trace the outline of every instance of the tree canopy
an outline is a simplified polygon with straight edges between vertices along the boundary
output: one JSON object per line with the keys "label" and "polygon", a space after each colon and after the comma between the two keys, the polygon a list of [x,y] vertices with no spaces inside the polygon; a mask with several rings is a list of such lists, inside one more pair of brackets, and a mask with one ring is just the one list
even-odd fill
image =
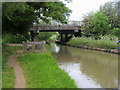
{"label": "tree canopy", "polygon": [[112,28],[117,28],[118,26],[119,21],[118,18],[118,11],[119,7],[118,9],[118,3],[116,2],[108,2],[103,5],[101,5],[99,10],[105,14],[109,19],[109,22],[112,26]]}
{"label": "tree canopy", "polygon": [[68,18],[71,12],[72,11],[61,2],[3,2],[3,7],[2,11],[3,15],[2,19],[3,23],[2,26],[3,24],[2,28],[3,26],[3,32],[12,32],[14,34],[21,34],[21,35],[25,34],[30,27],[34,23],[38,23],[40,19],[46,23],[50,23],[50,18],[57,21],[61,23],[67,23]]}
{"label": "tree canopy", "polygon": [[92,20],[93,28],[94,35],[98,37],[101,35],[103,35],[108,34],[106,33],[110,30],[111,26],[109,23],[109,21],[108,17],[103,14],[102,12],[97,12],[99,13],[96,13]]}
{"label": "tree canopy", "polygon": [[13,2],[14,3],[10,2],[6,2],[4,3],[3,4],[2,12],[3,14],[2,21],[3,33],[4,31],[6,32],[10,32],[14,34],[18,33],[23,34],[29,27],[30,26],[31,26],[33,21],[35,18],[35,16],[34,9],[25,3]]}
{"label": "tree canopy", "polygon": [[92,21],[92,17],[93,18],[95,13],[93,12],[88,13],[87,15],[85,15],[83,20],[82,21],[82,30],[84,30],[84,33],[87,35],[85,36],[90,36],[93,29]]}
{"label": "tree canopy", "polygon": [[118,7],[119,3],[118,5],[119,2],[109,2],[105,3],[106,4],[100,6],[99,10],[95,12],[91,12],[86,15],[84,15],[84,17],[82,21],[82,26],[81,26],[84,31],[85,36],[92,36],[96,38],[97,37],[105,35],[114,35],[118,37],[120,34],[120,24],[119,11],[120,11]]}

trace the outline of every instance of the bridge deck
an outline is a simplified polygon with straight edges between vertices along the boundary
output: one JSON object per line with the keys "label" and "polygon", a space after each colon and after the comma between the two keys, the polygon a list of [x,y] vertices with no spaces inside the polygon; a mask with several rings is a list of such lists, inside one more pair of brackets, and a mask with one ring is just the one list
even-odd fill
{"label": "bridge deck", "polygon": [[70,25],[36,25],[38,26],[34,26],[31,28],[29,29],[33,31],[35,30],[40,31],[45,31],[43,30],[48,31],[61,31],[65,30],[63,31],[68,30],[66,31],[75,30],[80,30],[80,26]]}

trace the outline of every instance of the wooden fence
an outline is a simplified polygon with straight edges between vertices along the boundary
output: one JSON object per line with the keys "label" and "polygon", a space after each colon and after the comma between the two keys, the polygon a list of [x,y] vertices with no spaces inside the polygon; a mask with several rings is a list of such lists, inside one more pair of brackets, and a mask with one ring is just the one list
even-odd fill
{"label": "wooden fence", "polygon": [[46,51],[45,46],[45,41],[41,41],[43,42],[23,42],[23,51],[26,52],[45,52]]}

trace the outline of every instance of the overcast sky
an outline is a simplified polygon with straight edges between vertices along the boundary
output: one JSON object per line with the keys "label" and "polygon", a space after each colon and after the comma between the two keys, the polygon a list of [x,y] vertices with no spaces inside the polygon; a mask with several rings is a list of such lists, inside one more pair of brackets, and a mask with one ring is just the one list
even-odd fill
{"label": "overcast sky", "polygon": [[77,21],[82,20],[83,15],[90,12],[91,11],[95,11],[99,9],[100,5],[103,5],[105,2],[112,1],[114,0],[71,0],[73,1],[69,3],[63,0],[60,0],[64,2],[62,3],[65,3],[67,7],[69,7],[72,11],[71,15],[70,16],[70,20],[76,20]]}

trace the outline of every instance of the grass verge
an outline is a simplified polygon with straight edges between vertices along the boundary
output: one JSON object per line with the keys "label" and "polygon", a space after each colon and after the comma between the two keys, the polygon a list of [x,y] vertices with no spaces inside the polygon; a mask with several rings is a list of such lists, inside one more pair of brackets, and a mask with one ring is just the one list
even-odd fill
{"label": "grass verge", "polygon": [[2,72],[2,88],[14,88],[14,72],[13,68],[7,67],[6,66],[6,70]]}
{"label": "grass verge", "polygon": [[57,63],[54,57],[52,56],[48,53],[26,53],[26,54],[20,57],[19,58],[20,65],[21,65],[24,71],[26,80],[27,80],[27,88],[77,88],[77,87],[74,82],[70,77],[71,76],[68,76],[66,72],[58,67]]}
{"label": "grass verge", "polygon": [[86,47],[96,48],[109,49],[117,49],[117,47],[116,43],[115,43],[111,40],[95,40],[88,38],[83,37],[79,38],[72,38],[67,44],[69,45],[79,47],[77,46],[81,47],[88,46]]}

